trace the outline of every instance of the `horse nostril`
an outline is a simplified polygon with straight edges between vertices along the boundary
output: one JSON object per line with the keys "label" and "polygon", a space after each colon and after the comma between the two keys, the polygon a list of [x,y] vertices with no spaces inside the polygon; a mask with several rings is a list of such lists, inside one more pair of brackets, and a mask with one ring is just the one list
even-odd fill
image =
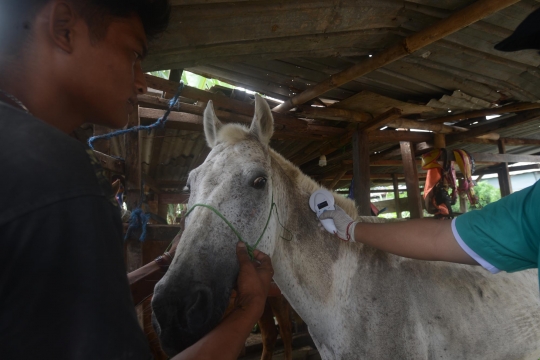
{"label": "horse nostril", "polygon": [[190,329],[197,329],[209,322],[212,316],[213,304],[212,294],[209,289],[203,288],[193,292],[186,302],[185,312],[183,314],[179,311],[178,315],[180,324],[187,322],[187,327]]}

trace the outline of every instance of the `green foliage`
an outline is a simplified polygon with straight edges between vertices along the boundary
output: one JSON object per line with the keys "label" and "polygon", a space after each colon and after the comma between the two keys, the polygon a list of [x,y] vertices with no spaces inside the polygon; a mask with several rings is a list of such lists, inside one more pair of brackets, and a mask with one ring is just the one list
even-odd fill
{"label": "green foliage", "polygon": [[475,192],[479,199],[480,204],[482,207],[498,200],[501,198],[500,190],[486,182],[480,182],[474,188]]}
{"label": "green foliage", "polygon": [[[485,181],[478,183],[474,188],[475,194],[478,196],[480,207],[477,208],[481,208],[487,205],[500,199],[501,198],[500,194],[500,190]],[[455,205],[452,206],[452,210],[459,213],[460,211],[459,198]],[[466,202],[467,206],[467,211],[470,210],[470,205],[467,198]]]}
{"label": "green foliage", "polygon": [[187,211],[187,204],[170,204],[168,205],[167,218],[167,223],[169,224],[173,224],[177,223],[177,218],[179,218],[183,213]]}
{"label": "green foliage", "polygon": [[[233,89],[234,86],[224,82],[215,79],[211,79],[192,73],[188,71],[183,71],[182,76],[182,80],[186,85],[197,88],[202,90],[206,90],[211,88],[216,85],[217,85]],[[166,79],[169,79],[170,74],[170,70],[164,70],[160,71],[150,72],[151,75]]]}

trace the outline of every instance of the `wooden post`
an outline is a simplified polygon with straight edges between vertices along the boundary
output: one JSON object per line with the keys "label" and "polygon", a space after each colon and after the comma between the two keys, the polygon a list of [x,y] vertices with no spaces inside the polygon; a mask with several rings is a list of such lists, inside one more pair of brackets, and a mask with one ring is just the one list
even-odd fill
{"label": "wooden post", "polygon": [[419,186],[417,167],[415,159],[415,147],[413,143],[409,142],[400,142],[405,178],[410,215],[411,218],[423,218],[423,212],[422,199]]}
{"label": "wooden post", "polygon": [[468,26],[473,23],[483,18],[499,11],[519,1],[517,0],[478,0],[470,5],[431,25],[424,29],[407,37],[390,47],[338,73],[334,74],[327,79],[314,86],[310,87],[301,93],[289,99],[282,104],[273,109],[273,111],[284,113],[293,108],[357,78],[361,77],[373,71],[402,58],[428,45]]}
{"label": "wooden post", "polygon": [[458,195],[459,199],[460,207],[460,211],[462,214],[466,212],[467,212],[467,207],[465,197],[459,196]]}
{"label": "wooden post", "polygon": [[400,202],[399,186],[398,181],[397,175],[393,173],[392,177],[394,192],[395,207],[396,209],[397,218],[401,219],[402,218]]}
{"label": "wooden post", "polygon": [[[129,210],[133,210],[137,207],[140,198],[141,182],[140,132],[130,133],[125,135],[125,147],[126,151],[125,168],[125,196],[126,204]],[[128,240],[125,244],[125,255],[127,272],[131,272],[143,266],[143,262],[142,243],[137,240]],[[128,127],[138,126],[140,123],[139,110],[138,106],[129,117],[128,122]],[[136,307],[139,324],[144,327],[143,311],[142,304]]]}
{"label": "wooden post", "polygon": [[438,133],[434,134],[434,147],[439,149],[446,148],[446,144],[445,135],[443,134],[436,134]]}
{"label": "wooden post", "polygon": [[[498,178],[500,189],[501,197],[509,196],[512,192],[512,188],[511,181],[508,168],[508,163],[501,163],[498,173]],[[503,140],[498,142],[499,154],[506,154],[505,144]]]}
{"label": "wooden post", "polygon": [[354,197],[359,215],[364,216],[371,216],[370,197],[370,178],[369,155],[369,146],[367,133],[358,129],[355,132],[353,136],[353,167],[354,189]]}

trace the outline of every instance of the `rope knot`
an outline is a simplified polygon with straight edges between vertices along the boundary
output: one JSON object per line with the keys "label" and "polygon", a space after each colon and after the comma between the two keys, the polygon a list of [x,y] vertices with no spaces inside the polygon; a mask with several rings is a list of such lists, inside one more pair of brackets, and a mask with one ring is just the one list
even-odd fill
{"label": "rope knot", "polygon": [[141,234],[138,240],[142,242],[145,240],[147,233],[147,225],[150,218],[150,213],[146,214],[141,208],[137,208],[132,211],[131,216],[129,220],[129,224],[124,240],[127,240],[133,231],[138,230],[142,230]]}

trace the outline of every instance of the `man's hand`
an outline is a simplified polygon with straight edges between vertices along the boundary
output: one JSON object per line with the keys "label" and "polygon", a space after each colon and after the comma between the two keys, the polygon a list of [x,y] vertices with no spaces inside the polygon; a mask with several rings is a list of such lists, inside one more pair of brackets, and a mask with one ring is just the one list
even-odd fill
{"label": "man's hand", "polygon": [[236,250],[240,267],[237,282],[237,296],[235,302],[235,308],[248,311],[255,317],[255,321],[259,319],[263,312],[265,303],[269,290],[271,281],[274,273],[270,258],[266,254],[254,249],[254,260],[251,262],[246,246],[243,242],[238,242]]}
{"label": "man's hand", "polygon": [[335,225],[338,231],[336,235],[342,240],[346,241],[355,242],[354,231],[355,227],[357,223],[340,207],[337,205],[335,205],[335,210],[327,210],[322,213],[319,218],[320,220],[329,219],[333,219]]}

